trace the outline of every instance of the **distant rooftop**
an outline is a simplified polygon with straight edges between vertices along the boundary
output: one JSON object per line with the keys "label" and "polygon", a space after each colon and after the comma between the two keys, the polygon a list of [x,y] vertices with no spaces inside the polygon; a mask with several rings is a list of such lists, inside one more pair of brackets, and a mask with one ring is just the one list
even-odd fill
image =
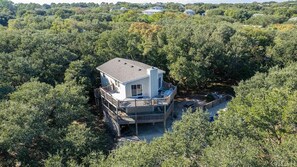
{"label": "distant rooftop", "polygon": [[265,14],[257,13],[256,13],[252,15],[252,17],[265,16]]}
{"label": "distant rooftop", "polygon": [[188,9],[184,11],[185,14],[190,15],[195,15],[195,11],[190,9]]}
{"label": "distant rooftop", "polygon": [[[147,70],[148,69],[154,67],[137,61],[127,59],[119,58],[115,58],[107,62],[96,68],[98,70],[108,75],[122,83],[129,83],[129,82],[148,77]],[[165,71],[158,69],[158,73],[165,73]]]}
{"label": "distant rooftop", "polygon": [[164,8],[159,6],[154,6],[156,7],[153,7],[149,9],[143,11],[142,13],[147,15],[151,15],[157,13],[163,12],[164,10]]}
{"label": "distant rooftop", "polygon": [[297,17],[293,17],[288,20],[289,21],[297,21]]}

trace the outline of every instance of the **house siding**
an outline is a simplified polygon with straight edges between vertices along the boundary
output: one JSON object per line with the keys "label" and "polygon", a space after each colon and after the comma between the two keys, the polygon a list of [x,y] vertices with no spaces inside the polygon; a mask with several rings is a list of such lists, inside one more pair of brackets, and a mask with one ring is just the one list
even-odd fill
{"label": "house siding", "polygon": [[[135,85],[140,84],[142,85],[142,96],[146,97],[150,97],[150,89],[149,82],[150,84],[149,77],[148,77],[138,80],[125,84],[119,83],[119,86],[116,86],[115,81],[113,78],[106,74],[102,72],[100,74],[101,83],[102,87],[104,87],[110,85],[114,85],[114,87],[119,93],[120,94],[116,96],[120,99],[124,99],[127,98],[132,97],[132,94],[131,85]],[[153,88],[156,89],[155,92],[158,91],[159,87],[158,85],[159,83],[158,81],[161,76],[161,80],[163,83],[163,74],[159,72],[158,77],[154,84]]]}
{"label": "house siding", "polygon": [[119,99],[125,99],[127,97],[126,94],[126,89],[125,85],[124,85],[121,83],[119,83],[119,86],[116,86],[115,80],[111,77],[108,75],[101,72],[100,75],[101,83],[102,87],[104,87],[110,85],[114,85],[114,87],[119,93],[120,94],[116,97],[119,97]]}
{"label": "house siding", "polygon": [[149,77],[142,79],[128,83],[126,85],[126,97],[132,97],[132,94],[131,85],[135,85],[140,84],[142,85],[142,96],[146,96],[149,97]]}

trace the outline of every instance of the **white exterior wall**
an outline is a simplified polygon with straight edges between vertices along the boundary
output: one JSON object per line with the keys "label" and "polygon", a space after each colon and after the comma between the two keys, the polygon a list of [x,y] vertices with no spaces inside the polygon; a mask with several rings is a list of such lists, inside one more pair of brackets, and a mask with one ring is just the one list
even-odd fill
{"label": "white exterior wall", "polygon": [[132,97],[132,94],[131,85],[135,85],[140,84],[142,85],[142,96],[146,96],[149,97],[149,77],[142,79],[128,83],[127,83],[125,87],[126,87],[126,97]]}
{"label": "white exterior wall", "polygon": [[[128,83],[125,85],[124,86],[121,82],[119,87],[118,88],[115,84],[115,80],[113,78],[106,74],[103,74],[101,71],[100,73],[101,83],[102,87],[103,87],[114,84],[115,89],[120,93],[115,96],[119,98],[120,99],[124,99],[130,97],[132,97],[132,94],[131,85],[135,85],[140,84],[142,85],[142,96],[147,97],[151,97],[150,94],[150,87],[149,82],[150,84],[149,77],[135,81]],[[154,92],[153,96],[156,96],[158,92],[159,88],[159,78],[160,76],[163,83],[163,74],[161,73],[159,73],[157,78],[154,82],[153,88],[155,93]]]}
{"label": "white exterior wall", "polygon": [[120,83],[120,86],[118,91],[120,92],[119,99],[125,99],[127,97],[126,94],[126,86]]}
{"label": "white exterior wall", "polygon": [[113,84],[115,89],[120,93],[116,95],[118,96],[117,97],[120,99],[125,99],[127,97],[126,94],[126,89],[125,85],[124,85],[121,83],[119,83],[119,86],[116,86],[115,81],[112,77],[108,76],[108,75],[101,72],[100,73],[101,83],[102,87],[109,86],[107,85],[111,85]]}

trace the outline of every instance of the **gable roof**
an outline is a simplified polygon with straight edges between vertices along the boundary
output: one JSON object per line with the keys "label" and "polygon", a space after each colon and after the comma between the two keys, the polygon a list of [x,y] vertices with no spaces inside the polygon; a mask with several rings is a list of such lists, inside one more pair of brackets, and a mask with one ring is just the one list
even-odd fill
{"label": "gable roof", "polygon": [[[122,83],[128,83],[137,80],[145,78],[149,76],[147,73],[147,69],[154,67],[137,61],[127,59],[119,58],[115,58],[97,67],[96,69],[106,74]],[[158,73],[165,73],[165,71],[158,69]]]}

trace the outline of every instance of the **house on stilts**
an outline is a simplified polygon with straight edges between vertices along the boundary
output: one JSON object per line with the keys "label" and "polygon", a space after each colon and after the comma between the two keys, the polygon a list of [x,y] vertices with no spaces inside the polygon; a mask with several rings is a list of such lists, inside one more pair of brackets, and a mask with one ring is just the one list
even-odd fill
{"label": "house on stilts", "polygon": [[132,60],[120,58],[115,58],[103,64],[96,69],[100,71],[101,86],[95,90],[96,103],[102,110],[104,114],[104,121],[115,131],[117,136],[121,137],[121,127],[128,125],[135,125],[135,134],[138,135],[138,124],[164,122],[164,130],[166,130],[166,121],[169,116],[173,114],[174,108],[174,97],[177,92],[177,87],[169,83],[166,83],[163,79],[164,71],[155,67],[139,62]]}

